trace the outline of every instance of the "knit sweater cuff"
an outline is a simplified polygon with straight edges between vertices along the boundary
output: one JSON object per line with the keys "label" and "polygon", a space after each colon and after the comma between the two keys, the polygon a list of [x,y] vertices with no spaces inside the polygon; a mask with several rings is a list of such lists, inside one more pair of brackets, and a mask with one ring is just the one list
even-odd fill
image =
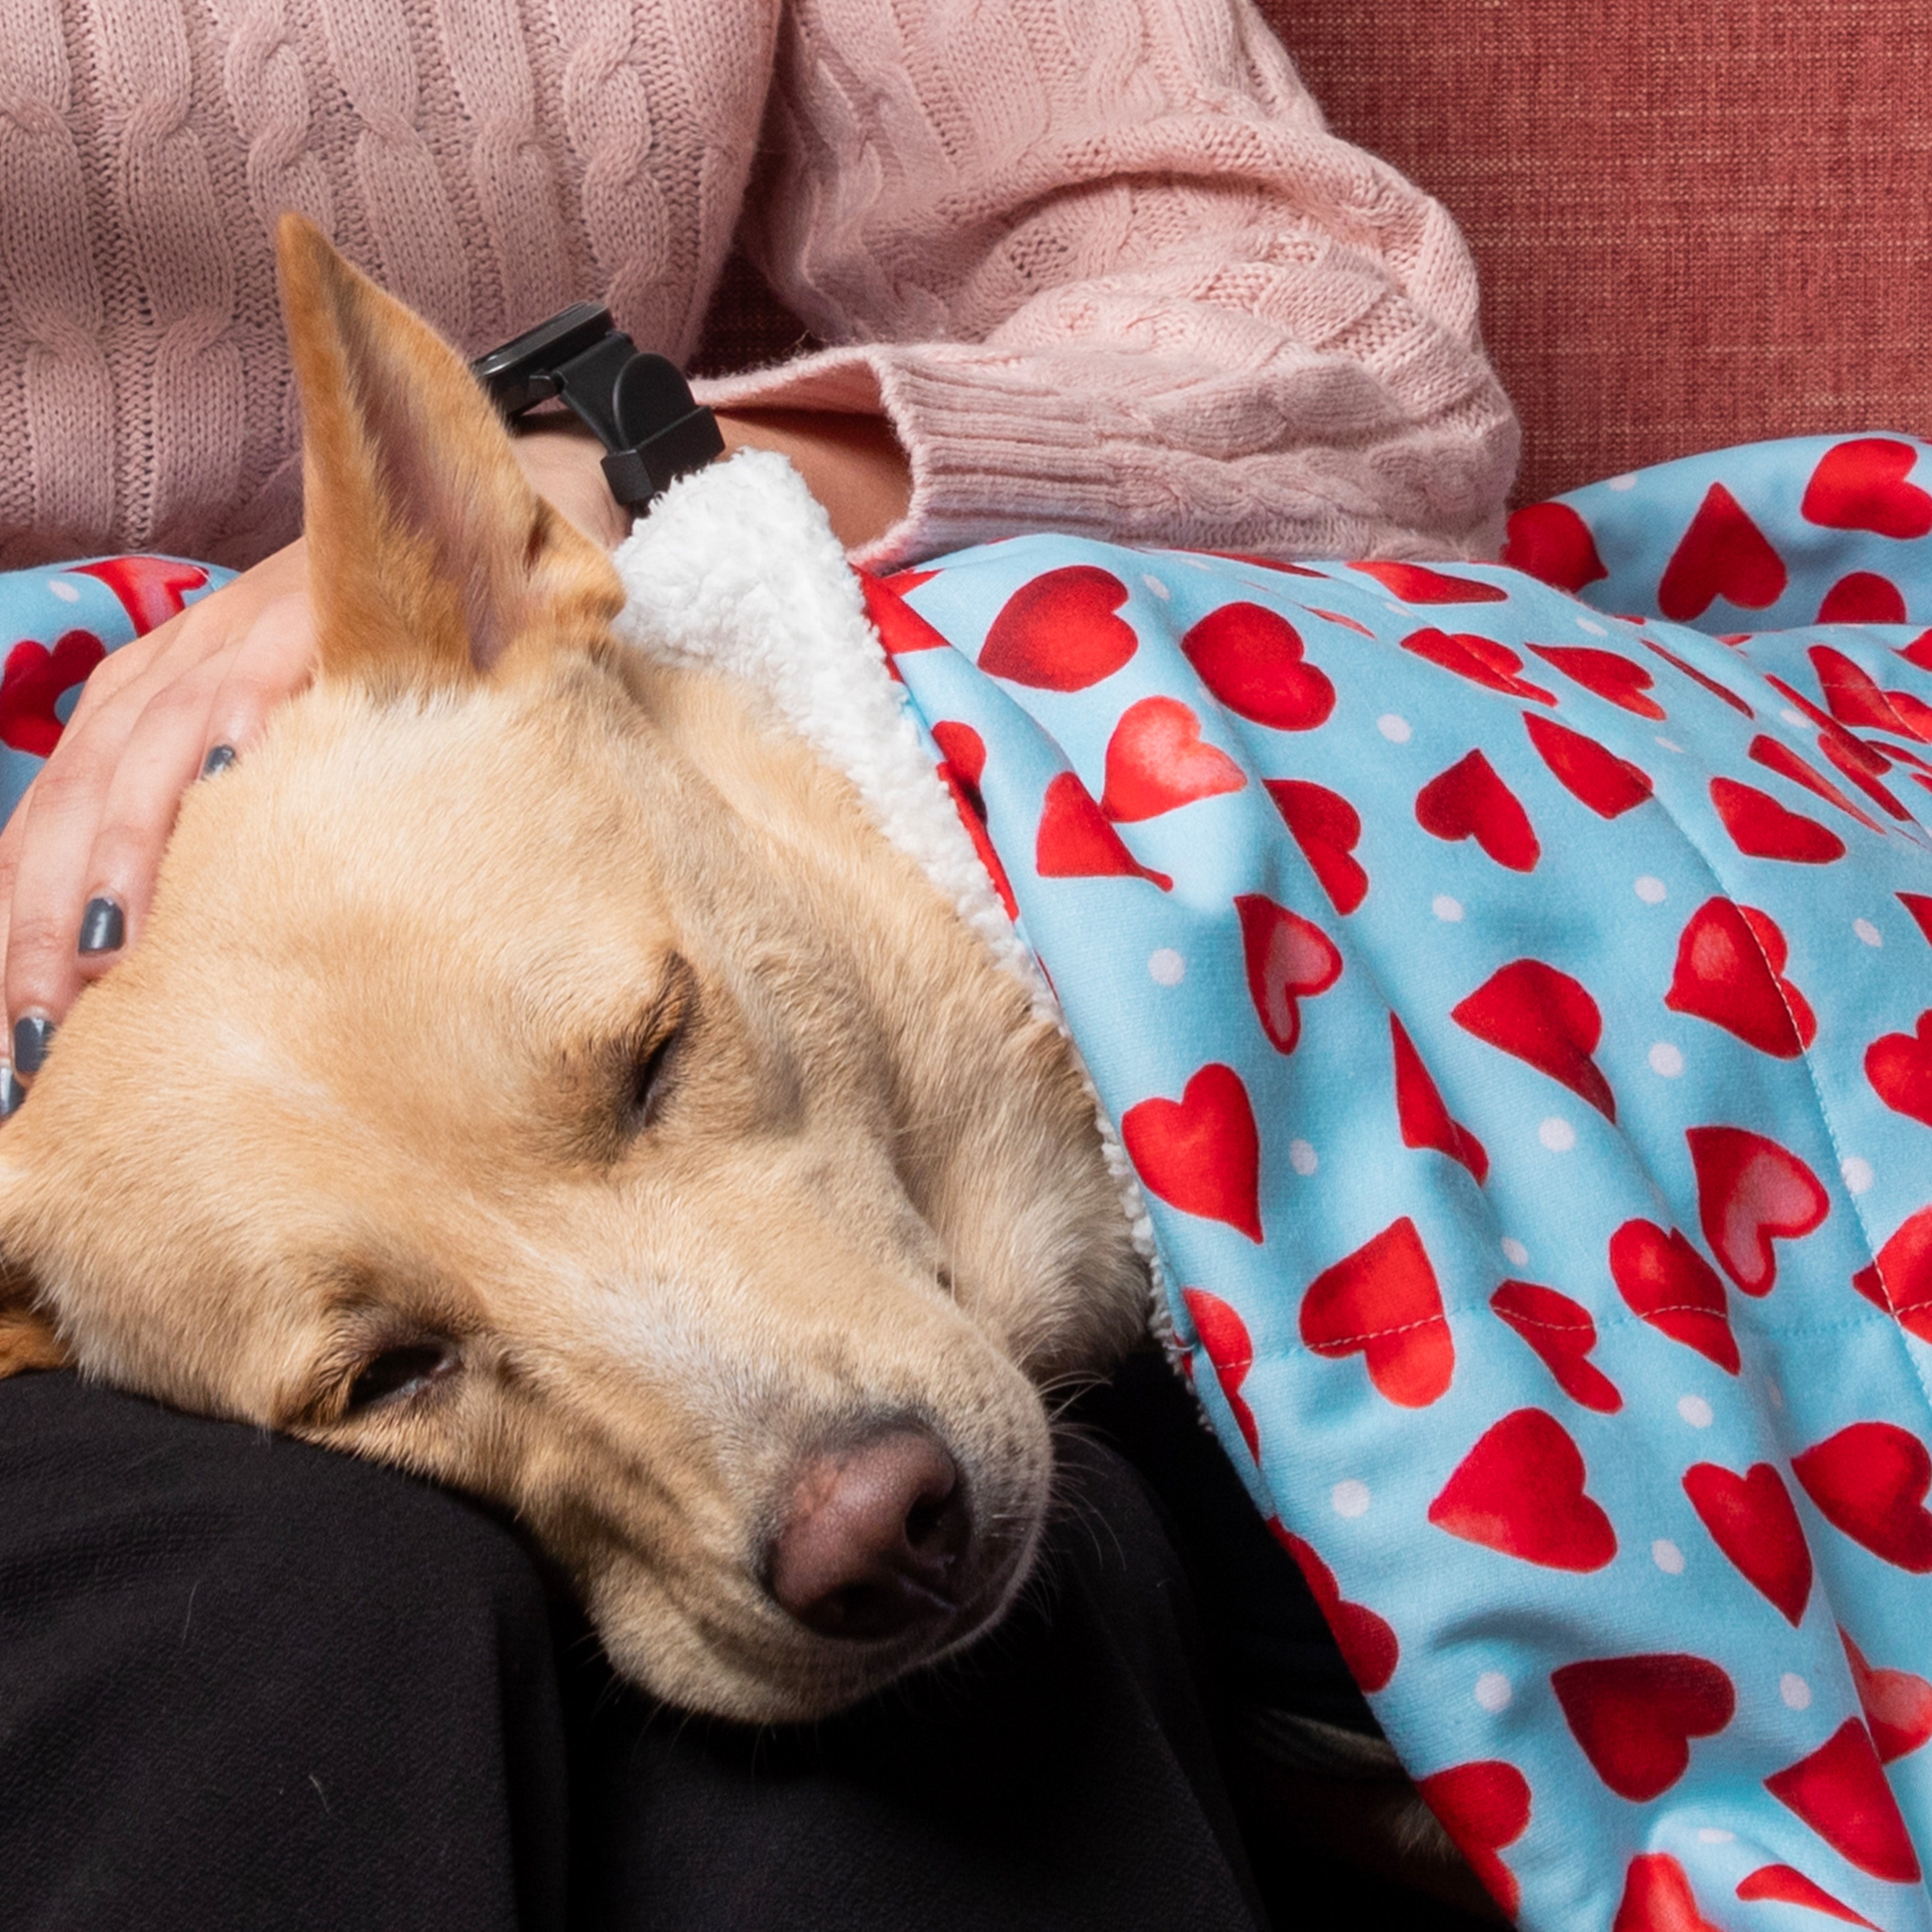
{"label": "knit sweater cuff", "polygon": [[1279,410],[1259,409],[1251,387],[1236,380],[1211,397],[1197,367],[1178,368],[1170,397],[1192,399],[1191,434],[1163,419],[1142,357],[1112,395],[1090,352],[1070,350],[1065,383],[1054,382],[1054,356],[974,344],[839,347],[773,368],[694,386],[713,407],[880,414],[890,420],[910,459],[913,490],[907,515],[851,556],[861,568],[887,571],[968,545],[1045,529],[1114,541],[1291,556],[1493,558],[1502,540],[1502,508],[1517,454],[1515,419],[1485,370],[1418,417],[1403,412],[1362,370],[1336,370],[1341,392],[1355,398],[1343,424],[1285,435]]}
{"label": "knit sweater cuff", "polygon": [[1040,528],[1119,537],[1138,487],[1129,490],[1109,438],[1096,423],[1090,396],[1059,393],[1004,364],[1022,361],[986,350],[938,346],[865,346],[828,350],[773,369],[693,385],[702,400],[716,409],[792,409],[884,416],[910,458],[912,496],[906,516],[851,555],[860,568],[886,571],[955,549]]}

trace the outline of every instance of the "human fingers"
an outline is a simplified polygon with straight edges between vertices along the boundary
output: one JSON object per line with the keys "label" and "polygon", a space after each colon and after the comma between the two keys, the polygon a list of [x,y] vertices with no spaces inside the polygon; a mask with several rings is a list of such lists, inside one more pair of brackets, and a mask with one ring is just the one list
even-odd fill
{"label": "human fingers", "polygon": [[[299,542],[277,553],[149,634],[110,656],[89,679],[59,742],[0,836],[0,976],[17,1073],[29,1076],[82,981],[78,950],[90,856],[117,767],[139,732],[158,731],[162,736],[145,763],[150,784],[156,767],[178,759],[185,742],[206,732],[206,709],[222,680],[202,668],[244,643],[266,606],[305,585],[306,554]],[[111,937],[98,919],[90,938]],[[178,683],[184,688],[162,703],[155,700]],[[8,1098],[7,1082],[0,1079],[0,1103]]]}
{"label": "human fingers", "polygon": [[184,792],[199,777],[214,776],[254,744],[273,708],[308,682],[314,660],[315,626],[306,596],[289,594],[266,604],[242,641],[170,680],[149,699],[114,770],[84,872],[85,887],[68,896],[76,940],[75,965],[82,982],[100,977],[136,941],[146,919],[162,854]]}

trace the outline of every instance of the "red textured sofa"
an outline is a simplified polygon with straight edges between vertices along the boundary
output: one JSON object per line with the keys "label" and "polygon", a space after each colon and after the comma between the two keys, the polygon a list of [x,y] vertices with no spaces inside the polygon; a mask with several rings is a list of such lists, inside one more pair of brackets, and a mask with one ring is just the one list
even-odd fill
{"label": "red textured sofa", "polygon": [[[1932,293],[1932,77],[1921,54],[1928,28],[1922,0],[1719,0],[1674,8],[1630,0],[1259,0],[1337,130],[1384,156],[1442,200],[1461,222],[1481,268],[1486,340],[1523,418],[1526,445],[1515,500],[1525,502],[1648,463],[1724,444],[1782,435],[1875,428],[1932,430],[1932,362],[1924,350]],[[734,263],[714,307],[700,366],[734,368],[787,353],[804,334],[741,262]]]}

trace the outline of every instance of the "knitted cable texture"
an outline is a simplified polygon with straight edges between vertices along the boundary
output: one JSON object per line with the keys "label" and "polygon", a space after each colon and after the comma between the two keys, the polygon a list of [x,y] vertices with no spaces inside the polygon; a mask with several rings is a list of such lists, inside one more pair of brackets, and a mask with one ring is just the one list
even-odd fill
{"label": "knitted cable texture", "polygon": [[298,518],[298,428],[273,285],[272,230],[284,208],[308,212],[357,261],[472,353],[574,298],[604,298],[641,343],[686,357],[734,232],[829,349],[708,388],[716,402],[886,412],[913,459],[913,509],[866,557],[886,564],[1026,527],[1277,553],[1466,554],[1492,546],[1516,448],[1514,419],[1477,343],[1474,273],[1443,211],[1391,170],[1334,137],[1248,0],[53,0],[18,12],[0,49],[0,565],[119,548],[156,547],[242,563],[292,534]]}

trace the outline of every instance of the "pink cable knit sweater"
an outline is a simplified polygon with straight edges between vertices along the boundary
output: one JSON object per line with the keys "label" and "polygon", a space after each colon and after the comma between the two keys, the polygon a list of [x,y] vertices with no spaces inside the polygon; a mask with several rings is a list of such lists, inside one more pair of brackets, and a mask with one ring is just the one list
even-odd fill
{"label": "pink cable knit sweater", "polygon": [[1246,0],[50,0],[10,10],[0,48],[0,562],[142,547],[244,563],[291,536],[298,524],[298,423],[274,290],[270,232],[282,208],[304,210],[376,278],[475,352],[578,297],[602,296],[642,344],[688,356],[735,229],[776,288],[831,349],[708,387],[713,402],[886,412],[912,458],[914,504],[868,560],[893,562],[1028,527],[1282,554],[1480,554],[1493,546],[1517,446],[1513,416],[1478,346],[1473,268],[1444,211],[1385,166],[1336,138]]}

